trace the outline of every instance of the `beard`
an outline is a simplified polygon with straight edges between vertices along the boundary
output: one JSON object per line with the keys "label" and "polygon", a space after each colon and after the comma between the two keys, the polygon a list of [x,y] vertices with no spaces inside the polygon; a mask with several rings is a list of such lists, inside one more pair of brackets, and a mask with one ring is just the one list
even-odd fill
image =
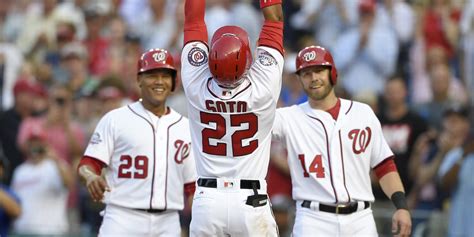
{"label": "beard", "polygon": [[305,87],[304,89],[306,93],[311,99],[316,100],[318,101],[323,100],[330,94],[333,88],[333,87],[330,83],[324,85],[320,88],[316,90],[312,89],[308,87],[308,88]]}

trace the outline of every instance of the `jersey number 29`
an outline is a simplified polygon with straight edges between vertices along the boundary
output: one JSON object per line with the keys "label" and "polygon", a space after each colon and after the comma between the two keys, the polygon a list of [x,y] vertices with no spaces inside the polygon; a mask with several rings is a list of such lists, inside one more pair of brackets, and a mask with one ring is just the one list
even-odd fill
{"label": "jersey number 29", "polygon": [[[231,136],[231,140],[232,152],[231,156],[236,157],[250,154],[258,148],[258,140],[251,140],[248,145],[244,146],[242,140],[251,138],[258,132],[258,117],[253,113],[249,113],[245,114],[230,114],[230,127],[238,127],[245,123],[249,125],[247,129],[235,131]],[[206,128],[202,130],[203,152],[208,154],[222,156],[227,156],[227,143],[219,142],[215,145],[210,145],[210,139],[214,139],[218,140],[223,138],[227,134],[226,122],[225,118],[219,114],[201,112],[200,115],[201,123],[208,124],[215,123],[216,127],[215,129],[210,128]]]}
{"label": "jersey number 29", "polygon": [[[137,156],[133,159],[131,156],[127,155],[122,155],[120,158],[120,165],[118,168],[118,177],[121,178],[125,178],[144,179],[147,177],[148,171],[148,157],[144,156]],[[133,165],[134,169],[131,169]]]}

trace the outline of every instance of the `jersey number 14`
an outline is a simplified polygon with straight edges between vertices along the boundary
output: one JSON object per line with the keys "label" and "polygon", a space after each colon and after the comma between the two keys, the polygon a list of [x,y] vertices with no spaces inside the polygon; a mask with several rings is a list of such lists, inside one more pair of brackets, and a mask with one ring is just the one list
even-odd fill
{"label": "jersey number 14", "polygon": [[308,170],[306,168],[305,162],[305,158],[304,154],[299,154],[298,157],[299,160],[303,170],[303,174],[305,178],[306,178],[310,177],[310,173],[314,173],[316,174],[316,178],[324,178],[325,176],[324,170],[325,170],[322,163],[322,156],[320,155],[316,155],[313,159],[309,167],[309,173]]}

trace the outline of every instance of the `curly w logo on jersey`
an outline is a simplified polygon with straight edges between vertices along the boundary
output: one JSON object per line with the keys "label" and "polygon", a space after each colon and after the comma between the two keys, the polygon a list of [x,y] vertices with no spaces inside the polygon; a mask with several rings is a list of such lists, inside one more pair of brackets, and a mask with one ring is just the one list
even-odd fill
{"label": "curly w logo on jersey", "polygon": [[371,132],[372,134],[370,127],[366,127],[366,128],[362,130],[360,129],[354,129],[350,131],[348,135],[349,139],[353,140],[352,146],[353,152],[356,154],[364,153],[369,144],[371,139]]}
{"label": "curly w logo on jersey", "polygon": [[174,159],[177,164],[181,164],[189,155],[190,151],[190,143],[185,143],[184,141],[177,139],[174,144],[175,148],[177,148],[176,151],[174,158]]}

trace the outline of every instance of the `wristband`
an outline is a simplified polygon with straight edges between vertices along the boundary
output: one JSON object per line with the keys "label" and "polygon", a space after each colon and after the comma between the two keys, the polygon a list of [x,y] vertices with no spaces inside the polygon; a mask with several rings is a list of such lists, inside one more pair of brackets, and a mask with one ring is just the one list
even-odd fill
{"label": "wristband", "polygon": [[391,197],[391,201],[392,201],[397,210],[400,209],[404,209],[408,210],[408,206],[407,201],[405,195],[405,193],[400,191],[396,191],[398,192],[393,193]]}
{"label": "wristband", "polygon": [[282,2],[282,0],[260,0],[260,8],[263,9],[263,8],[278,4],[281,4]]}

